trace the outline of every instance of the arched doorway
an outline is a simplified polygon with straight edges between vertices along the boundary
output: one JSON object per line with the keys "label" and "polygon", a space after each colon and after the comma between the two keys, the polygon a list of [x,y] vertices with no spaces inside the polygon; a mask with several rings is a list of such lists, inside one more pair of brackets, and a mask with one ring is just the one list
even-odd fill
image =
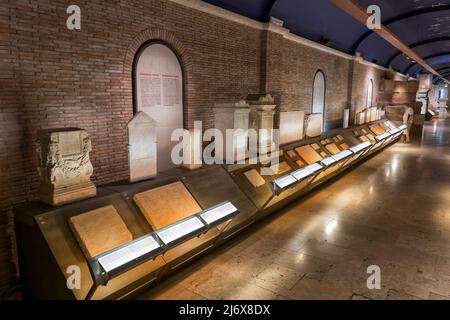
{"label": "arched doorway", "polygon": [[163,42],[155,42],[153,41],[145,44],[139,49],[135,57],[133,68],[133,78],[134,106],[135,112],[142,111],[146,113],[157,122],[156,130],[157,148],[157,166],[159,172],[176,167],[171,160],[171,151],[176,142],[171,142],[171,134],[176,129],[183,128],[183,71],[181,63],[174,51]]}

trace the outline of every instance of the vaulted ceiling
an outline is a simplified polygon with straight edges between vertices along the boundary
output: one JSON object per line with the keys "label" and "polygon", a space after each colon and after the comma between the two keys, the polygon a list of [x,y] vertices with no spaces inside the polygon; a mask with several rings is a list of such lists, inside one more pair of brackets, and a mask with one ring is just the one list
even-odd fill
{"label": "vaulted ceiling", "polygon": [[[333,48],[354,55],[357,51],[367,60],[387,67],[392,66],[392,68],[404,74],[408,73],[413,76],[424,71],[424,67],[417,63],[377,34],[333,4],[331,0],[204,0],[209,3],[262,22],[267,22],[273,17],[283,20],[286,28],[295,34],[320,43],[324,43]],[[450,0],[352,0],[364,8],[373,5],[378,5],[381,9],[381,16],[382,24],[423,59],[430,66],[444,77],[450,80]]]}

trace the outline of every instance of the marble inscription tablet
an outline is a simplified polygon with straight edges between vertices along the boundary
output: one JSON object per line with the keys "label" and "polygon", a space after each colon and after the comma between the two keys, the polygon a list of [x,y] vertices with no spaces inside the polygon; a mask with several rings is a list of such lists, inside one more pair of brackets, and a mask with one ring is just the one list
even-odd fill
{"label": "marble inscription tablet", "polygon": [[309,164],[311,164],[319,161],[323,158],[309,145],[307,145],[295,149],[302,159],[304,160]]}
{"label": "marble inscription tablet", "polygon": [[133,199],[147,220],[154,230],[160,229],[176,222],[201,211],[202,209],[184,185],[180,181],[163,186],[134,195]]}
{"label": "marble inscription tablet", "polygon": [[249,182],[256,188],[264,185],[266,182],[262,177],[259,172],[255,169],[253,169],[244,173],[244,174]]}
{"label": "marble inscription tablet", "polygon": [[74,216],[69,219],[69,224],[83,252],[88,260],[102,253],[115,248],[132,240],[132,235],[116,210],[112,205],[104,207]]}

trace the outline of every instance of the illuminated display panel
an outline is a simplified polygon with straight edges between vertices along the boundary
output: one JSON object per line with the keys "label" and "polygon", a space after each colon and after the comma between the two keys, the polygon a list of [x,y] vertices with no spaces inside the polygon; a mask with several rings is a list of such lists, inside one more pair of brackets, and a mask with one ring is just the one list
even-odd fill
{"label": "illuminated display panel", "polygon": [[380,142],[381,141],[382,141],[390,137],[391,135],[391,133],[387,132],[381,135],[377,136],[376,135],[376,140]]}
{"label": "illuminated display panel", "polygon": [[321,162],[323,165],[328,167],[336,163],[337,161],[332,157],[329,157],[322,159]]}
{"label": "illuminated display panel", "polygon": [[392,135],[397,135],[401,133],[403,131],[398,128],[396,128],[389,131]]}
{"label": "illuminated display panel", "polygon": [[163,243],[167,245],[179,241],[185,237],[197,232],[201,231],[205,227],[203,223],[196,217],[192,217],[187,219],[180,222],[174,224],[156,232],[156,233]]}
{"label": "illuminated display panel", "polygon": [[345,151],[339,153],[339,154],[332,156],[336,161],[340,161],[346,158],[347,158],[353,154],[353,152],[349,150],[345,150]]}
{"label": "illuminated display panel", "polygon": [[303,180],[309,177],[322,170],[323,168],[323,166],[318,163],[315,163],[296,171],[292,173],[292,176],[299,181]]}
{"label": "illuminated display panel", "polygon": [[303,180],[308,177],[312,175],[312,171],[311,173],[307,168],[303,168],[303,169],[298,170],[292,173],[292,175],[295,179],[299,181]]}
{"label": "illuminated display panel", "polygon": [[306,167],[305,169],[309,170],[311,173],[315,173],[323,169],[323,166],[318,163],[313,163],[315,164],[312,164]]}
{"label": "illuminated display panel", "polygon": [[158,253],[161,248],[158,242],[154,238],[153,236],[147,236],[140,239],[136,240],[122,247],[104,255],[102,255],[97,259],[99,263],[106,272],[110,272],[139,258],[145,255],[149,254],[153,252]]}
{"label": "illuminated display panel", "polygon": [[173,224],[125,244],[102,254],[96,256],[88,261],[89,267],[93,276],[94,284],[91,290],[100,285],[106,285],[110,280],[147,261],[165,253],[166,251],[179,244],[200,235],[216,225],[231,219],[240,212],[231,202],[227,201],[218,205],[179,221]]}
{"label": "illuminated display panel", "polygon": [[234,214],[238,212],[238,210],[231,202],[227,202],[225,203],[220,205],[214,208],[210,209],[207,210],[201,213],[200,216],[204,221],[210,225],[212,225],[229,217],[231,218]]}
{"label": "illuminated display panel", "polygon": [[367,141],[366,142],[359,144],[349,149],[353,152],[356,153],[363,151],[364,150],[365,150],[371,146],[371,143]]}
{"label": "illuminated display panel", "polygon": [[277,187],[281,189],[285,189],[290,187],[296,184],[297,183],[297,179],[291,175],[287,175],[280,178],[273,180],[273,184]]}

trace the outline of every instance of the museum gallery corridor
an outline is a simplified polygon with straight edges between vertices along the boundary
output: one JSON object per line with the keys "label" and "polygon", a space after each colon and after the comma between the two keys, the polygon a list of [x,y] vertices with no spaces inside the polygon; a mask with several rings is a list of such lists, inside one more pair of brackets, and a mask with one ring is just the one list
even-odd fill
{"label": "museum gallery corridor", "polygon": [[[152,290],[141,296],[141,299],[450,299],[450,172],[448,168],[450,159],[450,118],[434,120],[425,125],[423,139],[410,145],[397,143],[347,172],[340,178],[326,184],[313,193],[299,200],[284,210],[252,227],[229,243],[189,266]],[[381,290],[368,290],[366,283],[368,277],[367,267],[371,265],[378,265],[381,269]]]}

